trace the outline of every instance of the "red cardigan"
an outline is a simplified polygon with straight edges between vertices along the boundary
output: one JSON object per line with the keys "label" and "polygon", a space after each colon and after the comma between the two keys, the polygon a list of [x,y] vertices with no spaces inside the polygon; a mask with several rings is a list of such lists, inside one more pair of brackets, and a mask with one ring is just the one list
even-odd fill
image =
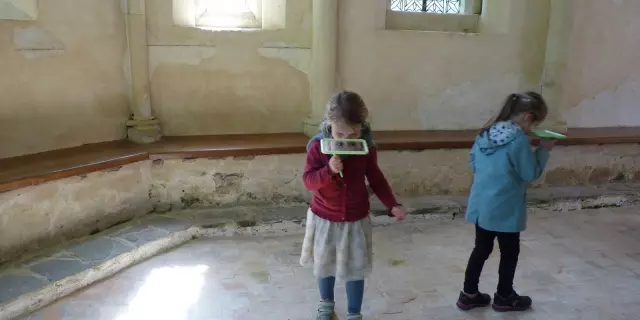
{"label": "red cardigan", "polygon": [[360,220],[368,216],[370,208],[369,195],[365,182],[365,177],[373,191],[389,211],[398,204],[387,181],[377,163],[377,152],[373,147],[367,155],[349,156],[343,160],[343,178],[332,174],[328,164],[331,156],[320,153],[320,140],[311,141],[307,155],[303,177],[303,181],[307,189],[314,192],[310,206],[314,214],[326,220],[334,222],[352,222]]}

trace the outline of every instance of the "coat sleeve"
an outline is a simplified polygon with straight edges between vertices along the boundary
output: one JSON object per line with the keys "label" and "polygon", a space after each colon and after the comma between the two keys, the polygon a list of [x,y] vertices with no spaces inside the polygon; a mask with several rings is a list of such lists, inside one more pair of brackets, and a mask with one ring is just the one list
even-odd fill
{"label": "coat sleeve", "polygon": [[549,151],[543,148],[539,147],[534,151],[532,150],[529,137],[525,135],[522,135],[516,138],[512,144],[510,155],[510,159],[518,175],[525,181],[531,183],[540,178],[542,175],[549,159]]}
{"label": "coat sleeve", "polygon": [[475,174],[476,173],[475,160],[476,147],[475,142],[469,154],[470,158],[470,168],[471,168],[473,173]]}

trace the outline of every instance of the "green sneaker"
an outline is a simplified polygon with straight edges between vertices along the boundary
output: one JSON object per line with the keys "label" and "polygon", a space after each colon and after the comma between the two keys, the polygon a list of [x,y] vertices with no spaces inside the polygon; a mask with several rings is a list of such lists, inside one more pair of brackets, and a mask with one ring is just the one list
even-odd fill
{"label": "green sneaker", "polygon": [[318,310],[316,320],[337,320],[334,310],[335,303],[330,301],[321,301],[318,306]]}
{"label": "green sneaker", "polygon": [[363,316],[360,314],[350,314],[347,319],[350,320],[363,320]]}

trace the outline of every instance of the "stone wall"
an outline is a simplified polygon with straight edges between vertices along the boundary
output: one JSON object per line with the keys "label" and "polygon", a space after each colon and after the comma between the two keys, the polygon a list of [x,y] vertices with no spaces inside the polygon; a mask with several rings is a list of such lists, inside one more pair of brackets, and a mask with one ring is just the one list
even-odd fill
{"label": "stone wall", "polygon": [[130,114],[128,103],[129,88],[125,63],[127,48],[124,13],[119,0],[48,0],[38,2],[39,13],[35,21],[0,20],[0,137],[3,142],[0,148],[0,158],[4,158],[105,141],[119,140],[126,137],[125,122]]}
{"label": "stone wall", "polygon": [[85,175],[63,179],[35,186],[0,193],[0,256],[0,263],[27,252],[32,252],[39,248],[46,248],[56,246],[69,239],[94,233],[106,228],[152,211],[152,206],[149,200],[150,170],[150,163],[146,161]]}
{"label": "stone wall", "polygon": [[545,55],[545,45],[549,11],[549,0],[524,1],[484,0],[483,14],[480,18],[481,29],[476,33],[427,32],[412,30],[385,30],[386,0],[350,0],[340,2],[339,75],[344,87],[361,93],[370,108],[371,121],[375,130],[444,130],[475,129],[481,127],[497,112],[507,94],[524,89],[539,89]]}
{"label": "stone wall", "polygon": [[569,126],[576,127],[639,126],[640,122],[640,115],[638,103],[640,99],[640,93],[637,89],[640,85],[640,40],[637,35],[640,31],[640,22],[637,18],[640,7],[640,1],[600,0],[569,0],[572,9],[570,38],[566,45],[566,71],[561,113]]}
{"label": "stone wall", "polygon": [[275,30],[210,30],[198,28],[189,28],[175,25],[172,18],[172,0],[147,1],[146,14],[148,29],[150,87],[154,113],[161,121],[164,135],[195,135],[302,132],[302,123],[310,110],[309,81],[308,77],[311,57],[311,0],[286,1],[286,23],[284,28]]}
{"label": "stone wall", "polygon": [[[159,213],[191,207],[224,206],[240,204],[289,204],[306,202],[310,196],[301,183],[305,154],[275,156],[233,157],[220,159],[160,160],[142,162],[79,177],[74,177],[0,194],[0,262],[38,247],[52,247],[66,239],[89,234],[134,217],[154,211]],[[472,177],[468,164],[468,149],[451,150],[401,151],[380,152],[379,162],[396,194],[403,197],[437,194],[465,194],[469,188]],[[612,145],[608,146],[584,146],[558,147],[553,153],[547,172],[537,185],[590,185],[611,182],[640,181],[640,145]]]}

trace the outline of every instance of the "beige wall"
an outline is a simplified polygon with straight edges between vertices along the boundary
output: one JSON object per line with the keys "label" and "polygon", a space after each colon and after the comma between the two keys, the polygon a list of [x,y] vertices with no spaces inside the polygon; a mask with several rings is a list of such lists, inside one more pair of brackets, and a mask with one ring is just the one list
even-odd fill
{"label": "beige wall", "polygon": [[549,0],[527,1],[485,0],[484,15],[481,19],[482,30],[476,34],[385,30],[385,0],[351,0],[341,1],[340,42],[339,69],[342,86],[362,93],[371,110],[372,125],[379,130],[461,129],[481,127],[493,114],[506,94],[519,90],[538,88],[544,59]]}
{"label": "beige wall", "polygon": [[640,21],[637,17],[640,13],[640,1],[632,0],[570,0],[572,4],[573,24],[567,51],[566,93],[562,113],[569,126],[586,127],[613,126],[640,126]]}
{"label": "beige wall", "polygon": [[[341,0],[337,81],[340,87],[361,92],[371,109],[371,118],[376,130],[437,129],[462,129],[480,127],[495,113],[505,95],[516,90],[539,89],[547,52],[547,33],[551,4],[562,0],[519,1],[485,0],[478,34],[385,30],[385,0]],[[311,14],[312,0],[286,1],[286,28],[278,30],[216,31],[174,26],[172,15],[172,0],[146,0],[152,109],[161,122],[164,135],[183,135],[278,132],[301,132],[303,122],[310,112]],[[41,0],[37,21],[0,21],[0,138],[3,142],[0,158],[125,137],[124,120],[129,116],[125,21],[119,0]],[[554,116],[572,126],[628,126],[640,124],[636,105],[640,73],[640,22],[635,18],[640,11],[640,2],[628,0],[571,0],[568,40],[551,52],[560,52],[567,58],[562,78],[552,79],[563,85],[560,100],[553,103]]]}
{"label": "beige wall", "polygon": [[120,139],[125,137],[125,121],[128,117],[128,88],[124,67],[126,44],[124,17],[118,0],[39,0],[39,15],[36,21],[16,21],[0,20],[0,141],[0,158],[22,155],[90,143]]}
{"label": "beige wall", "polygon": [[147,1],[148,38],[150,54],[151,93],[154,112],[161,121],[165,135],[183,135],[282,132],[302,132],[302,122],[310,112],[309,83],[308,77],[311,52],[311,0],[287,1],[285,30],[215,31],[174,26],[172,18],[172,0]]}
{"label": "beige wall", "polygon": [[[540,89],[545,59],[566,59],[554,67],[567,69],[546,71],[554,74],[547,85],[563,87],[558,100],[552,99],[550,123],[565,123],[572,127],[640,126],[640,90],[640,21],[636,18],[640,12],[640,1],[622,0],[559,0],[527,1],[485,0],[479,33],[455,33],[385,30],[385,0],[352,0],[341,2],[339,73],[342,86],[362,93],[371,109],[372,123],[377,130],[438,129],[466,129],[480,127],[498,110],[505,95],[517,90]],[[568,28],[559,48],[550,48],[557,56],[545,57],[551,2],[569,1]],[[561,5],[552,7],[562,9]]]}

